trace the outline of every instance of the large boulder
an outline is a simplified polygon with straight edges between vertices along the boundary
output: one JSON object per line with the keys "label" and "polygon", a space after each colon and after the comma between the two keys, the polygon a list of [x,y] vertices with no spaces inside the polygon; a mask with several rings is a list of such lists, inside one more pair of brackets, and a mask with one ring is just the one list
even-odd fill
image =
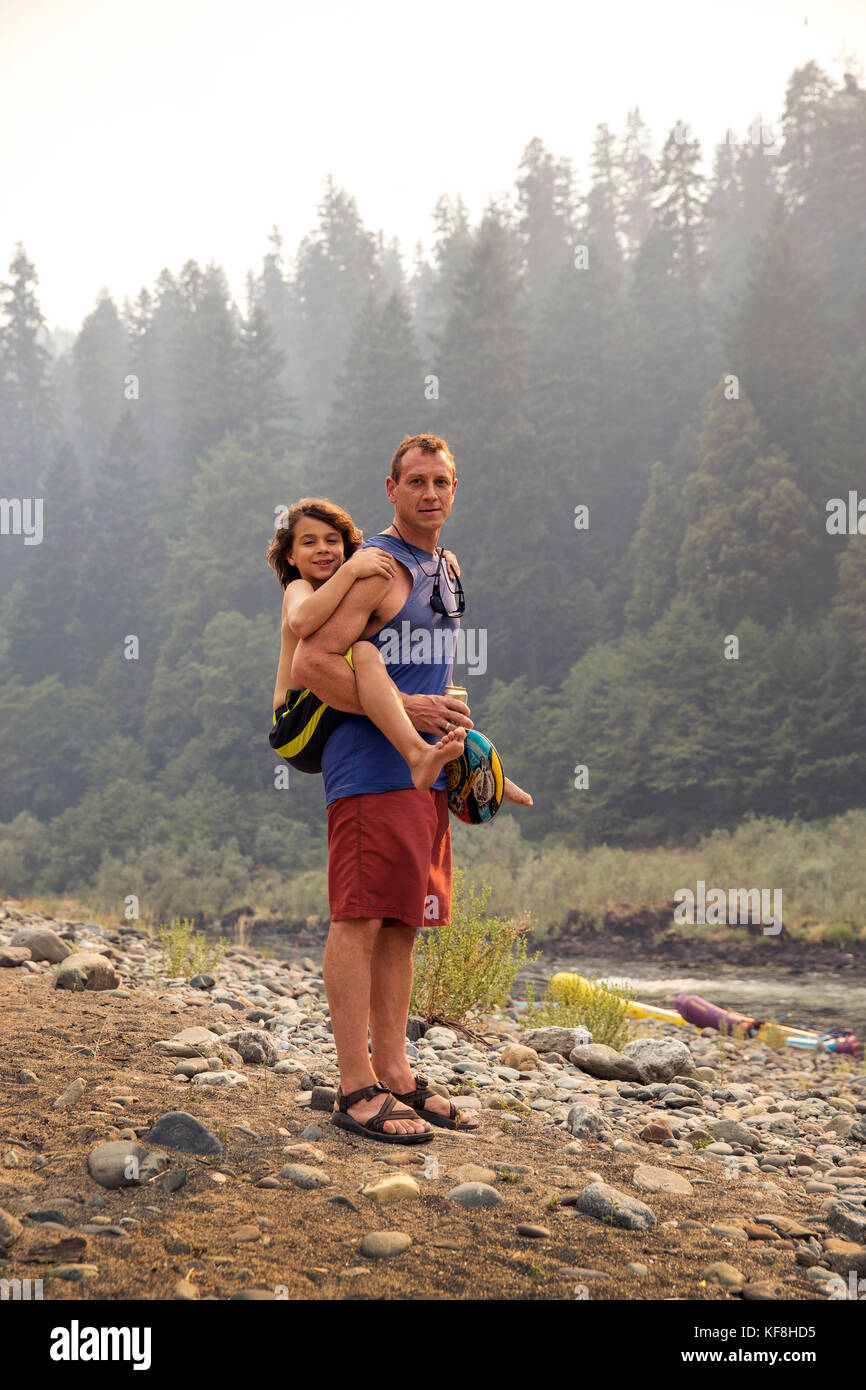
{"label": "large boulder", "polygon": [[20,1238],[24,1230],[23,1226],[16,1216],[4,1209],[0,1209],[0,1248],[5,1252],[11,1247],[14,1242]]}
{"label": "large boulder", "polygon": [[733,1119],[725,1119],[708,1122],[707,1127],[713,1139],[739,1145],[751,1149],[759,1146],[760,1142],[756,1134],[745,1125]]}
{"label": "large boulder", "polygon": [[549,1026],[525,1031],[521,1040],[525,1046],[532,1048],[538,1053],[555,1052],[568,1059],[572,1051],[576,1046],[591,1040],[586,1029],[576,1027],[572,1028]]}
{"label": "large boulder", "polygon": [[631,1081],[640,1079],[639,1069],[635,1061],[612,1048],[602,1044],[577,1045],[570,1053],[571,1062],[585,1072],[597,1078]]}
{"label": "large boulder", "polygon": [[576,1104],[569,1109],[566,1122],[570,1133],[576,1138],[605,1135],[609,1133],[609,1126],[604,1118],[597,1110],[584,1104]]}
{"label": "large boulder", "polygon": [[55,978],[55,989],[102,991],[117,988],[120,983],[120,978],[115,968],[106,957],[98,953],[76,952],[67,956],[60,965]]}
{"label": "large boulder", "polygon": [[71,948],[58,934],[48,927],[24,927],[17,932],[10,943],[13,947],[28,947],[33,961],[47,961],[51,963],[59,963],[73,953]]}
{"label": "large boulder", "polygon": [[661,1038],[657,1039],[641,1038],[627,1043],[622,1054],[637,1066],[640,1081],[644,1084],[655,1082],[670,1082],[677,1076],[693,1076],[696,1069],[691,1052],[685,1043],[675,1038]]}
{"label": "large boulder", "polygon": [[224,1047],[229,1047],[235,1050],[246,1063],[273,1066],[280,1060],[280,1055],[270,1034],[260,1029],[248,1029],[223,1035],[221,1041]]}
{"label": "large boulder", "polygon": [[217,1155],[223,1153],[223,1146],[220,1140],[212,1133],[196,1118],[182,1111],[166,1112],[159,1117],[145,1138],[150,1142],[162,1144],[170,1148],[197,1155]]}
{"label": "large boulder", "polygon": [[535,1050],[525,1045],[517,1043],[511,1043],[506,1045],[501,1055],[501,1061],[502,1065],[521,1071],[527,1071],[536,1069],[538,1065],[538,1055]]}
{"label": "large boulder", "polygon": [[33,958],[29,947],[23,946],[0,946],[0,968],[17,968]]}
{"label": "large boulder", "polygon": [[221,1039],[217,1034],[206,1028],[199,1026],[193,1026],[182,1030],[169,1039],[153,1042],[153,1048],[165,1056],[181,1059],[219,1056]]}
{"label": "large boulder", "polygon": [[866,1207],[856,1202],[842,1199],[829,1201],[827,1209],[827,1223],[831,1230],[851,1241],[862,1245],[866,1243]]}
{"label": "large boulder", "polygon": [[101,1186],[110,1189],[138,1185],[166,1169],[170,1162],[168,1156],[156,1150],[150,1151],[142,1144],[135,1141],[118,1140],[102,1143],[92,1150],[88,1158],[88,1171],[92,1179]]}
{"label": "large boulder", "polygon": [[656,1219],[650,1208],[637,1199],[602,1182],[596,1181],[584,1188],[579,1195],[575,1204],[577,1210],[603,1221],[610,1225],[625,1229],[644,1230],[655,1225]]}

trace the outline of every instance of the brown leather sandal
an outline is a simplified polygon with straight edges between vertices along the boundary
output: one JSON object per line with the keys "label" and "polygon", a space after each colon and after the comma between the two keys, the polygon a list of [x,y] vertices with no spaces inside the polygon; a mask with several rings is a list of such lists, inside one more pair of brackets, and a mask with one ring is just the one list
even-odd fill
{"label": "brown leather sandal", "polygon": [[[397,1101],[388,1088],[378,1082],[345,1095],[339,1086],[336,1097],[338,1109],[332,1113],[332,1124],[353,1133],[384,1142],[410,1144],[425,1142],[433,1138],[432,1130],[402,1134],[385,1132],[383,1128],[385,1121],[411,1118],[409,1116],[393,1113],[397,1107]],[[377,1093],[384,1093],[386,1098],[380,1110],[366,1122],[362,1123],[347,1113],[349,1107],[362,1099],[370,1099]]]}
{"label": "brown leather sandal", "polygon": [[459,1125],[458,1120],[460,1112],[449,1100],[450,1114],[446,1116],[425,1108],[426,1099],[431,1095],[438,1094],[429,1087],[427,1079],[419,1074],[412,1074],[417,1087],[413,1091],[405,1093],[393,1093],[399,1101],[414,1108],[419,1115],[434,1125],[448,1129],[475,1128],[475,1126]]}

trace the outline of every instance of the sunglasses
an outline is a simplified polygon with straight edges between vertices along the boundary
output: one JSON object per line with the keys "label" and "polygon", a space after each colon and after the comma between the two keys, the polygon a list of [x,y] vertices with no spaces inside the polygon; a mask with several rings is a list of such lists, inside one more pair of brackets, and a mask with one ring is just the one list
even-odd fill
{"label": "sunglasses", "polygon": [[462,616],[465,611],[465,597],[459,577],[452,576],[456,585],[456,590],[454,597],[457,607],[452,611],[446,607],[441,595],[440,582],[440,573],[444,558],[444,551],[440,550],[438,566],[435,573],[431,596],[431,606],[434,612],[442,616],[450,618]]}

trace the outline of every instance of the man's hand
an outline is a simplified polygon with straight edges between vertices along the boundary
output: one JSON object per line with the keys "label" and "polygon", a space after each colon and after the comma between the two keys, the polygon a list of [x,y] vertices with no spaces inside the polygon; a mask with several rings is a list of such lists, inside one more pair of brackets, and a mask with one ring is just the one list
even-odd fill
{"label": "man's hand", "polygon": [[474,728],[469,706],[453,697],[423,694],[415,695],[400,693],[407,714],[414,727],[420,732],[432,733],[440,736],[450,728],[457,726],[469,729]]}

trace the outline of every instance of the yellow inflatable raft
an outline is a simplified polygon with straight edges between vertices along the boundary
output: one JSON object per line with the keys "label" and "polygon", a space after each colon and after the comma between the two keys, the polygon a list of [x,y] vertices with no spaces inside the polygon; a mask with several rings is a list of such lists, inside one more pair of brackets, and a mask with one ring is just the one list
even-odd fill
{"label": "yellow inflatable raft", "polygon": [[[650,1018],[683,1026],[687,1021],[678,1012],[638,1001],[629,1001],[627,1005],[627,1013],[629,1017],[639,1019]],[[592,984],[578,973],[558,972],[550,981],[551,990],[555,998],[562,998],[567,996],[570,987]]]}

